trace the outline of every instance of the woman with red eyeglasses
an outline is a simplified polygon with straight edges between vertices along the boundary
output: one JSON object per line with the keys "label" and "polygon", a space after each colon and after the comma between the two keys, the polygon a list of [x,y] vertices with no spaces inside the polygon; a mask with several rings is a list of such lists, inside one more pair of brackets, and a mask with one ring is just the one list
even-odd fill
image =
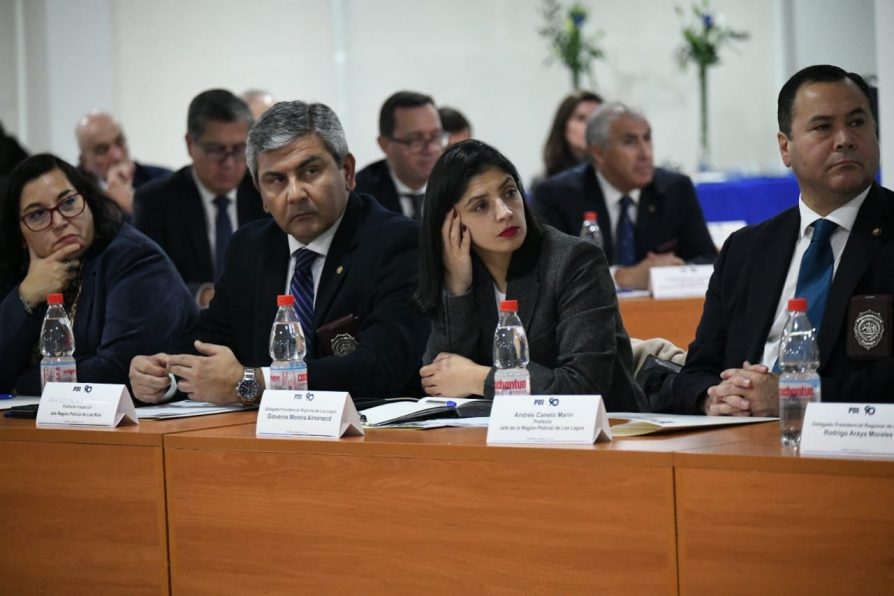
{"label": "woman with red eyeglasses", "polygon": [[0,391],[37,395],[40,389],[38,342],[48,293],[61,293],[74,330],[78,381],[99,383],[127,383],[130,360],[135,355],[172,349],[196,314],[195,303],[172,264],[157,245],[122,220],[120,209],[73,166],[52,155],[43,154],[30,157],[9,174],[6,191],[0,199]]}

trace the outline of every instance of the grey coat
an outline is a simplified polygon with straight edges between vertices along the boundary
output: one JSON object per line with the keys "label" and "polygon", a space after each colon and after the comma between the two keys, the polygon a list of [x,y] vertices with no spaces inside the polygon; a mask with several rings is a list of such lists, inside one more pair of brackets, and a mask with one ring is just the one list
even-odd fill
{"label": "grey coat", "polygon": [[[645,398],[633,379],[631,345],[619,314],[616,294],[604,253],[593,245],[546,226],[538,266],[508,282],[507,298],[519,300],[519,314],[529,341],[531,386],[533,394],[601,394],[609,411],[639,411]],[[424,360],[428,364],[439,352],[451,352],[467,357],[480,364],[493,365],[492,342],[498,316],[493,281],[479,259],[472,259],[475,264],[473,287],[467,294],[455,297],[444,294],[441,307],[435,317]],[[485,397],[493,397],[494,371],[492,367],[485,383]]]}

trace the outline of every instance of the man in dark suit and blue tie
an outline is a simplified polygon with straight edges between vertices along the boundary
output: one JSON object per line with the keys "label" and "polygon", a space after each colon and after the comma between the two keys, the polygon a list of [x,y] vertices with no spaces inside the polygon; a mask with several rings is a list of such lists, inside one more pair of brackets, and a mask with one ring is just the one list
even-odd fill
{"label": "man in dark suit and blue tie", "polygon": [[430,96],[410,91],[400,91],[389,97],[380,109],[378,144],[387,157],[369,165],[357,173],[357,192],[371,194],[386,208],[419,221],[422,213],[422,204],[428,178],[449,137],[442,127],[439,114]]}
{"label": "man in dark suit and blue tie", "polygon": [[246,172],[245,143],[253,118],[246,103],[225,89],[213,89],[201,93],[191,101],[188,112],[186,142],[192,165],[182,168],[169,177],[143,186],[136,192],[134,222],[136,227],[158,243],[166,252],[202,307],[206,307],[213,294],[213,281],[220,276],[229,239],[238,227],[265,216],[261,199]]}
{"label": "man in dark suit and blue tie", "polygon": [[783,162],[794,171],[801,191],[799,205],[763,223],[735,232],[726,242],[716,262],[695,341],[691,345],[685,367],[672,382],[671,400],[663,406],[681,413],[704,412],[715,415],[778,415],[778,376],[773,371],[785,322],[787,300],[796,296],[808,298],[808,315],[817,329],[823,402],[894,402],[894,360],[891,353],[892,297],[894,286],[894,193],[874,182],[879,163],[879,142],[867,84],[861,77],[832,65],[809,66],[791,77],[778,96],[778,142]]}
{"label": "man in dark suit and blue tie", "polygon": [[249,134],[247,152],[249,168],[273,220],[254,222],[235,232],[214,298],[184,342],[200,354],[138,356],[132,361],[130,376],[135,397],[153,403],[173,394],[168,372],[180,377],[179,388],[199,401],[252,403],[253,398],[242,389],[262,383],[261,367],[269,365],[268,337],[277,309],[277,294],[293,293],[308,345],[308,384],[311,389],[349,391],[353,397],[386,397],[421,394],[418,372],[430,325],[408,305],[417,281],[419,224],[382,207],[373,197],[355,193],[355,163],[336,115],[326,105],[295,102],[279,102],[259,119]]}
{"label": "man in dark suit and blue tie", "polygon": [[691,181],[688,177],[654,167],[651,128],[645,116],[618,102],[601,105],[588,120],[586,136],[590,161],[560,173],[538,184],[533,190],[533,206],[547,223],[571,235],[579,234],[585,211],[595,211],[605,244],[604,249],[618,287],[630,289],[644,289],[648,286],[650,268],[657,266],[681,265],[685,262],[710,263],[716,256],[716,249],[710,236]]}

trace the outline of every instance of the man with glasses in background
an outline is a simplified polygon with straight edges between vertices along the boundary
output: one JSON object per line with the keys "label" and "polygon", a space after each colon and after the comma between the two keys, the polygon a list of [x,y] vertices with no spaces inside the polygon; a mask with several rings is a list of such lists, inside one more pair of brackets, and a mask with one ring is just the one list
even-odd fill
{"label": "man with glasses in background", "polygon": [[254,119],[246,103],[227,90],[213,89],[198,94],[191,102],[188,111],[186,142],[192,165],[182,168],[167,179],[150,183],[140,188],[136,193],[134,221],[136,227],[158,243],[167,253],[202,308],[206,307],[213,296],[213,282],[218,279],[222,271],[226,247],[234,231],[242,225],[265,216],[261,198],[247,173],[245,154],[246,138]]}
{"label": "man with glasses in background", "polygon": [[386,208],[403,214],[418,221],[422,214],[422,203],[428,178],[436,162],[446,145],[448,136],[443,130],[438,112],[431,97],[417,92],[401,91],[389,97],[380,109],[378,143],[386,158],[368,165],[356,175],[357,192],[371,194]]}

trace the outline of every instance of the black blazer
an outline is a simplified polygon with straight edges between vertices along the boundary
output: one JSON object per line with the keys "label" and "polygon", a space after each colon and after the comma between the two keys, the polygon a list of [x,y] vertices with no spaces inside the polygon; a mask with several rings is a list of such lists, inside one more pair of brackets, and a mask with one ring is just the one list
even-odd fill
{"label": "black blazer", "polygon": [[[703,314],[683,369],[673,382],[673,409],[680,413],[698,413],[698,401],[708,388],[720,382],[719,374],[724,369],[741,366],[745,360],[760,361],[795,247],[800,221],[797,206],[765,222],[736,232],[728,239],[717,260],[707,293]],[[821,360],[819,371],[822,381],[822,400],[832,402],[871,401],[894,402],[894,357],[873,360],[854,360],[846,355],[847,337],[853,332],[846,319],[851,296],[870,294],[894,294],[894,193],[874,184],[858,215],[840,260],[830,291],[818,340]]]}
{"label": "black blazer", "polygon": [[134,161],[135,169],[133,179],[133,187],[137,189],[154,180],[167,178],[173,173],[170,169],[160,166],[145,164]]}
{"label": "black blazer", "polygon": [[356,192],[373,195],[384,208],[403,214],[398,192],[390,174],[386,160],[382,159],[369,165],[358,172],[356,176]]}
{"label": "black blazer", "polygon": [[[208,222],[198,189],[193,178],[191,165],[177,171],[169,177],[151,182],[138,189],[135,196],[134,224],[138,229],[158,243],[171,259],[183,279],[193,291],[202,283],[214,281],[214,269],[208,237]],[[266,216],[261,198],[247,173],[237,190],[237,217],[239,226]]]}
{"label": "black blazer", "polygon": [[[711,263],[718,253],[709,233],[691,179],[656,167],[653,181],[641,190],[635,230],[637,262],[643,260],[648,252],[673,252],[688,262]],[[575,236],[579,235],[584,211],[596,211],[600,228],[605,242],[605,251],[608,262],[615,265],[613,230],[604,197],[593,166],[587,163],[562,172],[536,185],[533,190],[532,203],[537,213],[549,224],[564,232]]]}
{"label": "black blazer", "polygon": [[[327,356],[308,360],[308,380],[310,389],[349,391],[353,397],[387,397],[422,394],[418,373],[430,325],[409,306],[409,299],[417,284],[418,224],[382,208],[371,196],[351,194],[341,223],[334,237],[322,271],[314,307],[314,329],[350,314],[359,317],[358,348],[347,356]],[[229,346],[243,366],[269,366],[269,334],[277,310],[276,297],[284,292],[290,256],[286,234],[271,220],[251,223],[235,233],[228,247],[224,273],[216,285],[214,297],[208,309],[201,312],[197,323],[188,333],[182,348],[191,352],[193,339]]]}

